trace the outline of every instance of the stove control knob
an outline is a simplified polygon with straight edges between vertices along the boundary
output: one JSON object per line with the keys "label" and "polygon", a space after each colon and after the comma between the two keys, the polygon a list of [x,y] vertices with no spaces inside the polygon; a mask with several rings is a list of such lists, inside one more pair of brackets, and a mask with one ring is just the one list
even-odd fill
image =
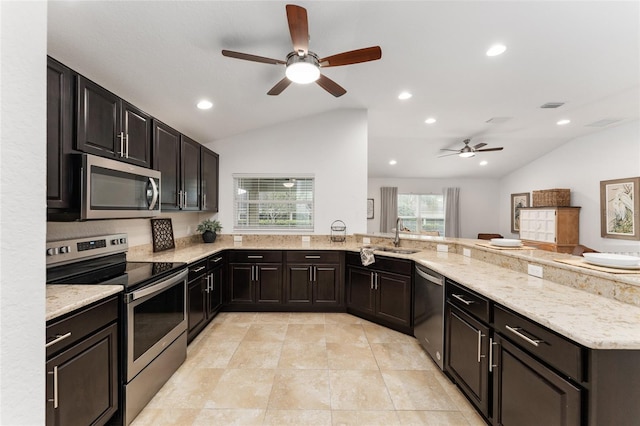
{"label": "stove control knob", "polygon": [[68,246],[63,246],[59,248],[59,252],[62,254],[69,253],[70,251],[70,247]]}
{"label": "stove control knob", "polygon": [[122,238],[119,240],[121,244],[122,244],[126,243],[126,239],[124,238]]}
{"label": "stove control knob", "polygon": [[48,256],[58,255],[58,248],[48,248],[46,252]]}
{"label": "stove control knob", "polygon": [[119,244],[119,240],[117,239],[113,239],[112,241],[111,239],[111,244],[113,245],[117,245]]}

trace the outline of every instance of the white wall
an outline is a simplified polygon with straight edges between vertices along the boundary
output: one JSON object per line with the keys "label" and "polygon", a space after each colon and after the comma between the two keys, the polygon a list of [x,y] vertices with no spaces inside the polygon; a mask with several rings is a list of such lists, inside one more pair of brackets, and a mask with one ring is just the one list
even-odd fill
{"label": "white wall", "polygon": [[367,232],[371,233],[380,231],[380,187],[398,187],[398,193],[442,194],[445,187],[460,187],[460,198],[461,238],[476,238],[478,233],[495,233],[500,229],[498,216],[495,209],[498,203],[499,185],[497,179],[426,179],[370,178],[368,182],[368,198],[374,198],[374,218],[367,221]]}
{"label": "white wall", "polygon": [[45,423],[45,349],[45,254],[46,175],[46,30],[47,2],[2,2],[0,4],[0,37],[2,41],[0,85],[0,284],[0,425],[38,425]]}
{"label": "white wall", "polygon": [[580,243],[602,252],[640,252],[640,241],[601,238],[600,223],[600,181],[614,179],[640,176],[640,122],[636,121],[577,138],[563,145],[526,166],[500,179],[500,231],[506,236],[513,236],[510,232],[510,194],[553,188],[571,188],[571,206],[581,206],[580,219]]}
{"label": "white wall", "polygon": [[298,174],[313,174],[315,178],[315,230],[312,234],[329,235],[331,222],[338,219],[345,222],[348,234],[366,232],[367,151],[367,114],[365,110],[355,109],[343,109],[329,112],[281,124],[225,139],[212,142],[206,145],[220,155],[220,211],[218,217],[224,227],[224,233],[232,233],[233,217],[233,173],[243,173],[293,175]]}

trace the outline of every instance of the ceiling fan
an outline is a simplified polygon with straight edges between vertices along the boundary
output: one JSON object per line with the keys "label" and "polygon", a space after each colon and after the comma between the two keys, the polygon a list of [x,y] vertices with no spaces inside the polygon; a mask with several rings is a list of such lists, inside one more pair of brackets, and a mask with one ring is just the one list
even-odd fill
{"label": "ceiling fan", "polygon": [[446,149],[441,149],[441,151],[451,151],[454,153],[448,154],[442,154],[437,157],[444,157],[452,155],[458,155],[461,157],[466,158],[473,157],[478,152],[482,152],[499,151],[503,150],[503,147],[491,148],[479,149],[487,145],[486,143],[479,143],[473,146],[469,146],[471,139],[464,139],[464,147],[458,150]]}
{"label": "ceiling fan", "polygon": [[272,95],[278,95],[293,82],[304,84],[315,82],[321,87],[336,97],[344,95],[347,91],[331,79],[320,73],[320,68],[347,65],[381,59],[381,48],[377,46],[359,49],[321,58],[316,54],[308,50],[309,38],[307,12],[305,8],[295,5],[286,5],[286,10],[289,29],[293,45],[293,51],[288,54],[285,61],[222,49],[222,55],[233,58],[276,65],[286,65],[285,77],[277,83],[267,94]]}

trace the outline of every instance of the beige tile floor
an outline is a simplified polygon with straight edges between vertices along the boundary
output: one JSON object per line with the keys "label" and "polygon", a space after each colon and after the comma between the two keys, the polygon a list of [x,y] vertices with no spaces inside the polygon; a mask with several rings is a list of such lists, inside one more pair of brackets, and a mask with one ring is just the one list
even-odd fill
{"label": "beige tile floor", "polygon": [[285,313],[220,313],[211,323],[189,346],[186,361],[134,421],[133,426],[158,425],[422,425],[486,425],[468,402],[425,353],[414,338],[347,314]]}

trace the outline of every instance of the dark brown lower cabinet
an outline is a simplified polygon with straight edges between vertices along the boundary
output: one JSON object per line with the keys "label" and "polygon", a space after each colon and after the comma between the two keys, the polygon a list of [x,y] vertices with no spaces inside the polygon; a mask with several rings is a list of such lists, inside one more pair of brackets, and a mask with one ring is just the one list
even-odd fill
{"label": "dark brown lower cabinet", "polygon": [[286,263],[284,280],[285,290],[285,303],[290,307],[294,306],[300,309],[307,310],[330,309],[344,306],[343,299],[344,286],[343,288],[344,254],[338,251],[304,251],[292,250],[285,252]]}
{"label": "dark brown lower cabinet", "polygon": [[543,425],[576,426],[583,424],[581,419],[582,397],[583,390],[533,358],[519,348],[500,336],[496,334],[493,358],[495,367],[493,367],[493,410],[494,424],[509,426],[536,426]]}
{"label": "dark brown lower cabinet", "polygon": [[229,305],[280,305],[283,303],[282,290],[282,264],[237,264],[231,263],[229,266],[229,283],[230,287],[229,296]]}
{"label": "dark brown lower cabinet", "polygon": [[221,253],[191,264],[189,268],[189,279],[187,293],[188,329],[188,342],[194,339],[214,317],[222,307],[222,292],[225,277],[224,270],[225,263],[224,262],[225,255]]}

